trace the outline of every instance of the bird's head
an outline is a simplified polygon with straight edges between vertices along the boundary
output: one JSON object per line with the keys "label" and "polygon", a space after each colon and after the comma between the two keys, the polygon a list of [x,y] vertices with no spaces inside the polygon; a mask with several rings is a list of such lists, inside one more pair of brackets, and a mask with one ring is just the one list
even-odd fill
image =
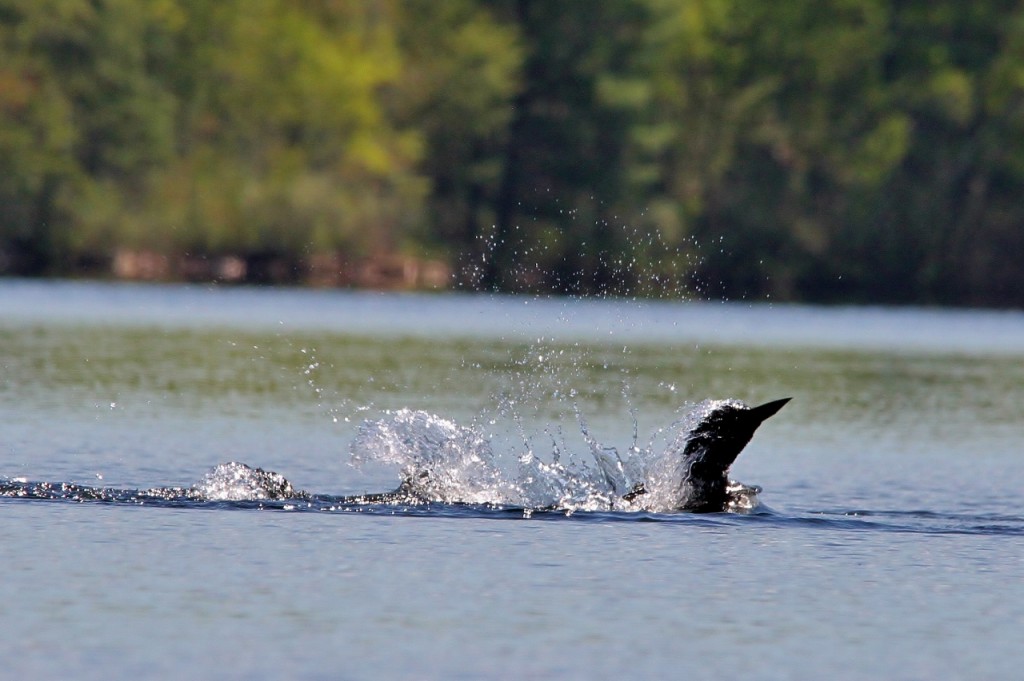
{"label": "bird's head", "polygon": [[707,479],[724,476],[739,454],[751,439],[754,433],[761,423],[779,411],[792,398],[784,398],[751,408],[739,401],[728,401],[711,404],[709,410],[689,433],[683,457],[688,461],[689,477]]}

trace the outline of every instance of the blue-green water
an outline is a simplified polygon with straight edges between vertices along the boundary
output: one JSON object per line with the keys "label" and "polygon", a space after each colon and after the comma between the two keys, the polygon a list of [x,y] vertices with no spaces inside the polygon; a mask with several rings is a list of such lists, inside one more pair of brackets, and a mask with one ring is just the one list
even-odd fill
{"label": "blue-green water", "polygon": [[596,301],[3,281],[0,289],[0,478],[126,489],[192,485],[218,462],[236,460],[282,472],[299,488],[327,496],[392,489],[398,483],[398,468],[370,460],[354,467],[350,448],[361,423],[408,408],[430,412],[486,436],[500,464],[514,473],[525,455],[588,458],[580,418],[594,438],[621,451],[656,440],[694,401],[731,396],[755,403],[792,395],[793,401],[763,426],[732,469],[734,478],[763,487],[764,512],[754,515],[593,512],[525,514],[477,507],[375,508],[363,512],[323,505],[223,502],[196,504],[108,504],[0,499],[4,554],[0,596],[0,653],[8,676],[259,678],[708,678],[1010,678],[1023,665],[1024,607],[1024,315],[1014,313]]}

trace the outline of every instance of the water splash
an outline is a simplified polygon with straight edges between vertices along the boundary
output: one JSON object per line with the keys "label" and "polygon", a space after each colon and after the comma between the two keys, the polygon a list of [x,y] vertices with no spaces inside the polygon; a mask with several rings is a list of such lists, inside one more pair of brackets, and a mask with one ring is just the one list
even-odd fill
{"label": "water splash", "polygon": [[367,459],[397,465],[401,468],[403,480],[417,496],[444,503],[499,504],[515,503],[515,486],[496,463],[489,441],[477,430],[461,426],[447,419],[421,411],[402,409],[390,413],[386,419],[364,421],[351,447],[353,461],[357,464]]}
{"label": "water splash", "polygon": [[[625,450],[603,443],[591,430],[568,385],[555,380],[556,390],[567,390],[559,400],[571,399],[579,433],[564,428],[571,418],[559,418],[539,432],[531,432],[519,411],[536,403],[528,386],[535,384],[525,380],[519,390],[501,395],[496,412],[484,412],[470,427],[425,411],[406,408],[384,412],[382,417],[363,421],[350,448],[354,464],[369,461],[396,466],[401,473],[396,490],[345,497],[309,493],[296,488],[282,475],[236,462],[220,464],[190,487],[162,487],[140,490],[85,486],[75,483],[35,483],[13,479],[0,486],[0,497],[101,501],[113,503],[301,503],[326,509],[372,505],[410,506],[465,505],[536,511],[648,512],[661,513],[701,507],[691,503],[693,457],[687,452],[696,426],[725,405],[743,405],[735,400],[705,401],[682,413],[674,422],[653,432],[645,445],[638,438],[637,409],[630,403],[628,383],[622,388],[633,424],[632,438]],[[757,507],[757,489],[733,483],[725,510],[748,511]]]}
{"label": "water splash", "polygon": [[[580,432],[586,449],[573,450],[561,430],[545,430],[551,449],[539,454],[531,444],[536,438],[524,436],[519,450],[513,447],[497,453],[484,432],[423,411],[404,409],[386,414],[384,418],[364,421],[350,449],[355,464],[371,460],[400,467],[403,489],[422,499],[444,503],[486,504],[537,509],[561,509],[567,511],[631,511],[670,512],[685,507],[687,499],[685,449],[691,430],[713,410],[727,404],[743,404],[733,400],[707,400],[687,411],[673,423],[654,432],[647,445],[639,447],[634,429],[634,441],[621,455],[617,447],[605,445],[592,435],[585,418],[577,411]],[[757,488],[732,483],[737,500],[729,510],[748,511],[757,507]]]}
{"label": "water splash", "polygon": [[285,477],[277,473],[257,468],[253,468],[238,462],[229,462],[218,465],[199,482],[191,488],[200,498],[210,501],[253,501],[271,499],[286,499],[302,498],[308,495],[295,489]]}

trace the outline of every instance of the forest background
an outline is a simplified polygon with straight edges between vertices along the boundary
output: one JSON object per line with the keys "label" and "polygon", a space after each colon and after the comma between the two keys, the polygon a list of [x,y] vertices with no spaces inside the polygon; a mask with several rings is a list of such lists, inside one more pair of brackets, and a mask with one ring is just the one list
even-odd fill
{"label": "forest background", "polygon": [[[484,290],[626,295],[695,295],[720,298],[1024,307],[1024,6],[1011,0],[601,0],[0,0],[0,274],[61,276],[103,273],[144,278],[214,277],[247,281],[362,283],[357,264],[399,262],[401,285],[446,284]],[[194,263],[224,260],[239,266],[205,271]]]}

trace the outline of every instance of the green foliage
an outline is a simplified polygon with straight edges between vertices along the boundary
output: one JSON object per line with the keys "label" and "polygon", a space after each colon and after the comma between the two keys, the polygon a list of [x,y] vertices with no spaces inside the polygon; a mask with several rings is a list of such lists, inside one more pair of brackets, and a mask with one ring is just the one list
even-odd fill
{"label": "green foliage", "polygon": [[415,171],[423,147],[418,131],[398,128],[386,117],[379,93],[399,79],[401,59],[387,9],[359,3],[295,3],[279,0],[253,2],[191,3],[189,25],[202,25],[206,35],[189,37],[196,51],[185,56],[180,97],[187,100],[181,134],[185,152],[154,179],[147,211],[156,236],[178,231],[177,247],[201,253],[241,251],[291,254],[340,248],[359,253],[387,247],[418,222],[427,181]]}
{"label": "green foliage", "polygon": [[126,248],[167,254],[280,256],[294,261],[335,252],[350,259],[402,251],[461,262],[464,285],[501,290],[850,301],[1023,305],[1024,274],[1014,257],[1023,252],[1024,126],[1024,7],[1014,0],[795,0],[779,4],[735,0],[613,0],[597,3],[532,0],[144,0],[0,0],[0,272],[74,272]]}
{"label": "green foliage", "polygon": [[494,202],[497,195],[513,110],[513,98],[521,89],[523,53],[520,36],[514,25],[499,22],[488,8],[473,0],[452,0],[441,3],[425,0],[410,0],[402,4],[404,12],[398,24],[399,46],[405,57],[403,73],[387,100],[391,114],[403,125],[421,131],[426,149],[420,169],[431,181],[428,228],[420,236],[420,241],[447,249],[452,256],[471,244],[494,222]]}

